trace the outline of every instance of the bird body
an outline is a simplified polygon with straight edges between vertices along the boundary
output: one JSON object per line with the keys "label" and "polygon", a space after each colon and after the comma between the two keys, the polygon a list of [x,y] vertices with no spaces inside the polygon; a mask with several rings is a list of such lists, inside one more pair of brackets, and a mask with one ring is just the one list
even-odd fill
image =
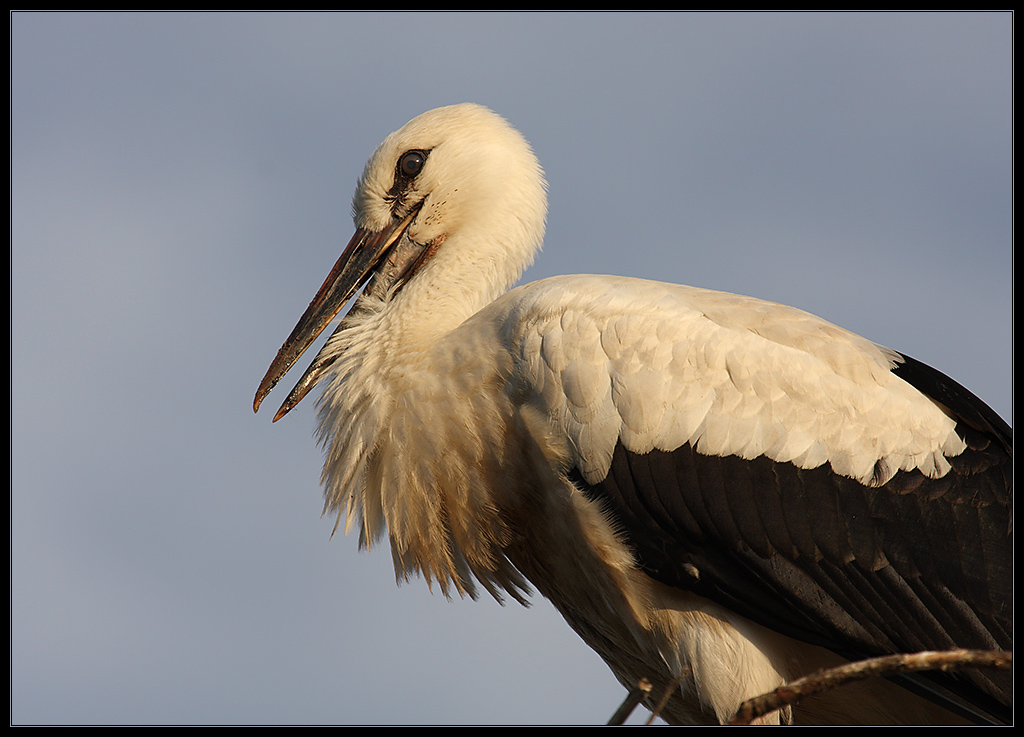
{"label": "bird body", "polygon": [[[546,209],[544,177],[526,141],[502,119],[480,106],[460,105],[425,113],[385,140],[366,166],[354,202],[357,233],[270,369],[257,395],[255,407],[364,281],[370,281],[279,412],[279,417],[322,380],[319,417],[326,505],[367,546],[388,539],[399,579],[420,575],[447,594],[475,595],[478,584],[495,597],[525,601],[531,587],[547,597],[628,688],[644,677],[664,688],[679,680],[664,714],[671,722],[724,722],[742,702],[816,669],[858,656],[951,647],[1009,649],[1012,439],[1006,424],[953,382],[910,359],[792,307],[704,289],[618,277],[566,275],[510,289],[541,245]],[[952,714],[885,682],[866,682],[770,718],[835,723],[953,720]],[[979,698],[1008,704],[1006,685],[982,673],[953,686]],[[943,403],[921,389],[941,386]]]}

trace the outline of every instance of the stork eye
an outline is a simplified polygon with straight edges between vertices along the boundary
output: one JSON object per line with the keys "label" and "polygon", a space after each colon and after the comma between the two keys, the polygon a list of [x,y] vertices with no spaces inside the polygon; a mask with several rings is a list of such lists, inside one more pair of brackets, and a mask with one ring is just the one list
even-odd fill
{"label": "stork eye", "polygon": [[420,150],[411,150],[406,152],[399,158],[398,165],[398,173],[402,176],[408,178],[412,178],[418,175],[422,169],[427,157],[427,152]]}

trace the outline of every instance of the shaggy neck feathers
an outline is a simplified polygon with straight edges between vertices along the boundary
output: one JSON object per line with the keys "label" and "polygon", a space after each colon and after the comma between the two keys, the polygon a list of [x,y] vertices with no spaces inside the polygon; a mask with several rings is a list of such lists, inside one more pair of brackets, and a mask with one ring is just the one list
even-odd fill
{"label": "shaggy neck feathers", "polygon": [[[450,339],[470,317],[507,290],[529,264],[543,237],[546,203],[544,177],[526,141],[496,115],[476,106],[457,106],[425,114],[388,138],[369,161],[355,198],[357,227],[372,228],[384,221],[395,162],[408,149],[429,150],[422,181],[405,193],[423,203],[407,234],[413,241],[437,246],[433,255],[407,283],[383,298],[363,297],[324,350],[336,356],[320,405],[320,438],[327,451],[323,475],[326,488],[326,510],[346,518],[346,530],[358,525],[361,545],[368,546],[388,534],[399,579],[418,573],[444,590],[473,595],[473,578],[497,597],[502,589],[518,599],[526,585],[502,553],[509,534],[487,486],[488,473],[524,473],[509,466],[522,462],[505,452],[508,428],[493,419],[515,414],[492,404],[505,401],[501,392],[482,389],[501,380],[501,365],[471,338]],[[449,408],[445,416],[436,416],[437,407]],[[467,435],[466,428],[481,428],[481,433]]]}

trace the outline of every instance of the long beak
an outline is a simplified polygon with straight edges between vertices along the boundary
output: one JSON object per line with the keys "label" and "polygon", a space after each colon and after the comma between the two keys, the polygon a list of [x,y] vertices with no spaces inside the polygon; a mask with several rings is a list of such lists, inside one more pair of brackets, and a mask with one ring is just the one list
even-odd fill
{"label": "long beak", "polygon": [[[271,364],[256,393],[253,406],[255,412],[268,394],[373,273],[394,243],[399,240],[417,213],[419,208],[414,208],[405,218],[378,232],[358,229]],[[321,353],[305,373],[274,417],[275,422],[296,406],[321,377],[334,358],[325,358]]]}

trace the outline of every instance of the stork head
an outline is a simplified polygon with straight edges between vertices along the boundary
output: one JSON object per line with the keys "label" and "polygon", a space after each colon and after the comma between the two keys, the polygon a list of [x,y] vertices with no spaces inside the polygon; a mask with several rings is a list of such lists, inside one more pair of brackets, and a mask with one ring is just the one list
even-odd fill
{"label": "stork head", "polygon": [[[407,284],[443,283],[448,288],[469,296],[467,303],[477,310],[513,284],[532,260],[542,241],[546,211],[545,179],[528,142],[501,117],[480,105],[460,104],[425,112],[385,139],[367,162],[353,198],[355,234],[272,363],[255,396],[254,410],[258,410],[263,399],[356,293],[366,285],[366,293],[385,301],[394,299]],[[322,350],[284,402],[274,421],[294,407],[320,379],[336,356],[326,357]]]}

